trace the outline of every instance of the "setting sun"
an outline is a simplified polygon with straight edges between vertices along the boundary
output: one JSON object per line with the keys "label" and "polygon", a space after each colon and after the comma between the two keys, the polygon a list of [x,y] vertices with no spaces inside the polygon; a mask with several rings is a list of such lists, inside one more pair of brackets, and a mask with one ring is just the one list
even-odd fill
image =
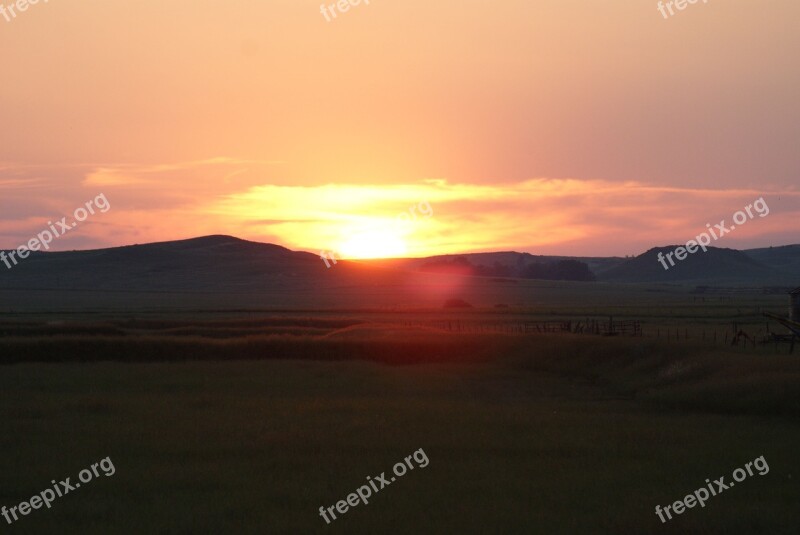
{"label": "setting sun", "polygon": [[407,246],[399,231],[388,228],[384,229],[362,231],[353,234],[341,243],[338,250],[344,259],[361,259],[403,257],[407,252]]}

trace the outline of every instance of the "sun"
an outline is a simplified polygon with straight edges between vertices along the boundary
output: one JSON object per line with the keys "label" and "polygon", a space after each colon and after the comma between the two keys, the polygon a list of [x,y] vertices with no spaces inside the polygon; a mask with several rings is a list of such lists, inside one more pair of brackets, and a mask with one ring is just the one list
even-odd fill
{"label": "sun", "polygon": [[338,250],[343,259],[367,259],[401,257],[407,253],[407,246],[401,233],[390,229],[374,229],[357,232],[345,239],[340,245]]}

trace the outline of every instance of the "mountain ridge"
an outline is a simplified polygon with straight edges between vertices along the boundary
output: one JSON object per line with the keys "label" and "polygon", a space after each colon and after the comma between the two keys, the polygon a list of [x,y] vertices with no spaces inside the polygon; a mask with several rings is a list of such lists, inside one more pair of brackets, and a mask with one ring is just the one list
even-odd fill
{"label": "mountain ridge", "polygon": [[353,270],[385,269],[417,272],[425,263],[462,257],[477,266],[505,265],[522,267],[534,263],[548,263],[564,260],[575,260],[586,263],[599,281],[621,283],[663,282],[676,283],[772,284],[796,281],[800,276],[800,244],[745,250],[709,247],[707,252],[698,251],[665,270],[656,255],[673,251],[679,245],[654,247],[632,258],[540,255],[510,251],[439,255],[428,257],[357,261],[341,261],[330,271],[316,253],[292,250],[280,245],[246,240],[230,235],[217,234],[186,239],[74,251],[33,252],[10,271],[0,264],[0,286],[30,287],[34,282],[39,288],[48,282],[62,288],[66,279],[79,287],[117,288],[120,284],[111,284],[110,279],[138,288],[171,290],[225,287],[224,281],[238,279],[237,287],[258,284],[246,280],[266,277],[271,279],[306,278],[325,272],[340,276],[342,270],[354,275]]}

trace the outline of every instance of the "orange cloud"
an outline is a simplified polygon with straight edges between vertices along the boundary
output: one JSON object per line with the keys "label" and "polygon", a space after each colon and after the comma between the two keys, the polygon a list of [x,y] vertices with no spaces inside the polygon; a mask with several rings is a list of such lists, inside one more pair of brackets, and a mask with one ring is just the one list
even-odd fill
{"label": "orange cloud", "polygon": [[496,185],[452,184],[443,180],[431,180],[412,185],[377,186],[371,185],[330,185],[314,187],[282,186],[259,186],[240,194],[231,195],[205,208],[204,212],[226,220],[239,222],[251,239],[267,231],[289,247],[330,249],[351,239],[352,235],[389,227],[395,217],[421,201],[430,202],[434,215],[411,224],[405,239],[409,256],[470,251],[511,249],[558,254],[633,254],[657,244],[684,242],[704,229],[706,223],[716,223],[763,196],[778,208],[766,218],[760,218],[729,239],[728,247],[759,238],[768,240],[770,234],[798,227],[797,216],[800,209],[800,192],[760,192],[756,190],[713,190],[650,186],[633,182],[621,183],[567,179],[535,179],[516,184]]}
{"label": "orange cloud", "polygon": [[[64,249],[158,241],[221,233],[313,251],[342,249],[358,255],[383,254],[414,256],[471,251],[518,250],[544,254],[585,255],[633,255],[653,246],[685,242],[704,230],[706,223],[716,223],[764,195],[772,211],[767,218],[757,218],[717,244],[722,247],[744,247],[797,242],[800,217],[800,192],[779,190],[683,188],[634,182],[541,178],[512,183],[458,183],[440,178],[386,185],[353,183],[315,185],[265,184],[265,176],[276,171],[275,163],[227,158],[214,158],[178,163],[38,167],[8,164],[0,174],[0,188],[13,205],[0,214],[0,239],[5,247],[15,247],[53,218],[70,212],[89,198],[104,192],[114,209],[91,222],[56,245]],[[401,214],[410,214],[416,209],[416,219],[398,228],[395,219]],[[434,211],[429,217],[420,216],[419,203],[428,202]],[[53,176],[67,176],[69,180],[59,182]]]}

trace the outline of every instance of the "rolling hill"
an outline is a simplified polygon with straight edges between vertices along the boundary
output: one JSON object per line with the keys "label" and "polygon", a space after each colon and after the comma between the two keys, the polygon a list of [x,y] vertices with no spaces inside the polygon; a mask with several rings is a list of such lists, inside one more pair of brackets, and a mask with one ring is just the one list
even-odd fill
{"label": "rolling hill", "polygon": [[[603,273],[601,278],[606,281],[629,282],[687,282],[696,281],[732,284],[740,282],[746,284],[758,285],[759,281],[772,281],[781,277],[774,268],[757,261],[744,252],[732,249],[710,248],[705,252],[699,251],[694,254],[690,254],[682,261],[676,260],[673,267],[668,260],[660,262],[658,257],[659,253],[664,257],[675,250],[676,246],[654,248]],[[665,263],[669,269],[663,268]]]}
{"label": "rolling hill", "polygon": [[0,264],[0,310],[9,313],[22,310],[119,310],[176,308],[189,309],[281,308],[318,309],[420,307],[440,307],[449,298],[462,298],[477,306],[493,306],[504,303],[528,306],[566,299],[565,290],[574,297],[611,292],[619,296],[628,291],[621,286],[630,283],[725,286],[798,286],[800,282],[800,245],[743,251],[711,248],[705,253],[696,253],[665,272],[656,255],[669,252],[673,247],[654,248],[635,258],[571,258],[587,263],[598,278],[598,283],[543,281],[491,276],[482,277],[421,271],[427,262],[462,256],[475,266],[511,265],[518,266],[564,260],[570,257],[540,256],[515,252],[482,253],[423,258],[368,261],[340,261],[328,268],[316,254],[291,250],[277,245],[247,241],[229,236],[208,236],[191,239],[84,251],[33,253],[10,271]]}

